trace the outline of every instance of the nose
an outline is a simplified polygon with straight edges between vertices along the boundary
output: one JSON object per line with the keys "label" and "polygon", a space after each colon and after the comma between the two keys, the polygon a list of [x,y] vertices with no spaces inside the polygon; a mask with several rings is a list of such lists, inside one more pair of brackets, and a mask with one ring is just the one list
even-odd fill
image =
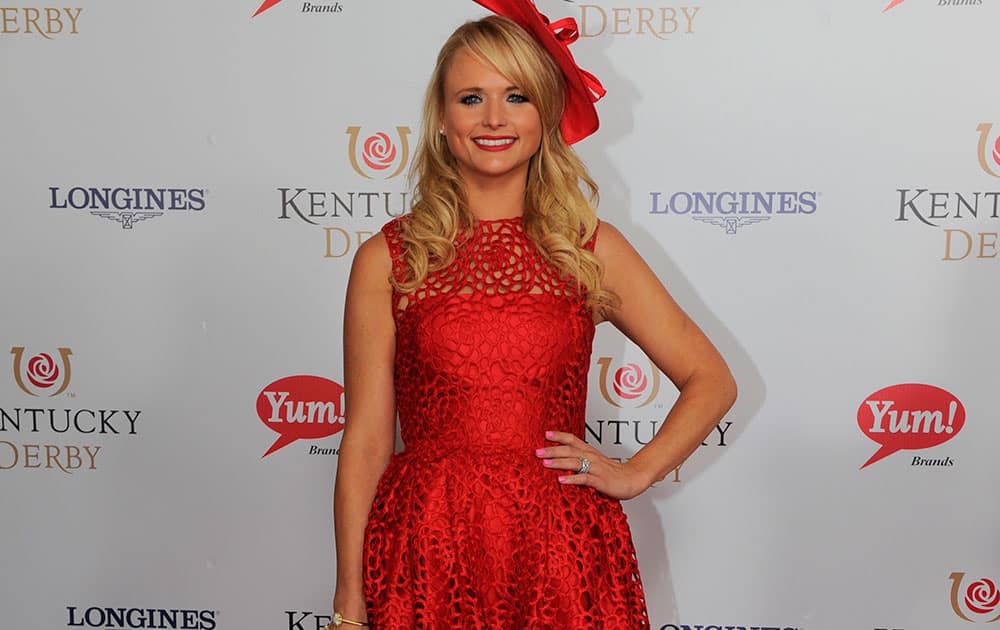
{"label": "nose", "polygon": [[488,99],[484,111],[484,118],[483,125],[489,128],[496,128],[504,126],[506,121],[505,109],[503,99]]}

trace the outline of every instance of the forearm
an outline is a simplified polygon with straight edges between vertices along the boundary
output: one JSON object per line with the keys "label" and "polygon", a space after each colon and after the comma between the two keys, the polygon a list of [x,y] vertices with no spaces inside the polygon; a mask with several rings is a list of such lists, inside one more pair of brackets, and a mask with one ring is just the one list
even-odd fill
{"label": "forearm", "polygon": [[341,446],[334,492],[334,515],[337,569],[336,587],[338,594],[357,595],[361,593],[362,577],[362,560],[364,532],[379,479],[387,467],[392,451],[392,444],[373,447],[372,440],[366,440],[359,434],[345,432]]}
{"label": "forearm", "polygon": [[683,463],[698,447],[733,405],[736,397],[736,386],[728,369],[693,375],[681,388],[679,396],[656,435],[627,462],[642,477],[648,486],[664,477]]}

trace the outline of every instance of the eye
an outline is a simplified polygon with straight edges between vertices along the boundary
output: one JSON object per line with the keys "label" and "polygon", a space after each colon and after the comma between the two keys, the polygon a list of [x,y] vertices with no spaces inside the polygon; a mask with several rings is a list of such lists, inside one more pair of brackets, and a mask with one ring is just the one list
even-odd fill
{"label": "eye", "polygon": [[479,95],[475,94],[467,94],[460,99],[459,103],[466,105],[472,105],[480,103],[482,99]]}
{"label": "eye", "polygon": [[510,93],[507,98],[508,102],[515,103],[526,103],[530,100],[525,96],[519,93]]}

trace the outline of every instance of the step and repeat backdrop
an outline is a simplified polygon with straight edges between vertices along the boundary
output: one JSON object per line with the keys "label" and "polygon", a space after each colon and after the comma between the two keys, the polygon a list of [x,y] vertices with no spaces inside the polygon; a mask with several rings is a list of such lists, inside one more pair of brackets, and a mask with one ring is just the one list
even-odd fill
{"label": "step and repeat backdrop", "polygon": [[[419,138],[420,103],[438,48],[455,26],[486,13],[469,0],[201,1],[80,0],[57,4],[28,0],[0,3],[2,229],[0,419],[0,628],[139,628],[315,630],[328,623],[333,586],[332,493],[344,419],[341,338],[343,301],[350,262],[360,243],[409,206],[408,168]],[[543,13],[577,18],[581,35],[572,52],[608,89],[599,132],[576,147],[603,188],[599,215],[621,229],[727,357],[742,390],[737,404],[685,464],[625,506],[633,529],[655,630],[1000,630],[1000,476],[997,370],[1000,353],[1000,90],[996,41],[1000,4],[994,0],[691,0],[540,0]],[[587,439],[613,457],[627,457],[651,439],[677,392],[638,349],[607,324],[596,336],[589,380]]]}

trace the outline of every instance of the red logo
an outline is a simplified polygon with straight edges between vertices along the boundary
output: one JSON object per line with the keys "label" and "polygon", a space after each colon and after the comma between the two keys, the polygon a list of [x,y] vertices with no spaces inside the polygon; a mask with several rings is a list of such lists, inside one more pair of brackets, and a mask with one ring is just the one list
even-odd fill
{"label": "red logo", "polygon": [[991,133],[993,129],[993,124],[989,123],[981,123],[976,127],[980,135],[978,146],[978,157],[979,163],[984,172],[994,177],[1000,177],[1000,134],[993,140],[992,147],[990,147]]}
{"label": "red logo", "polygon": [[[348,157],[353,169],[360,175],[368,179],[373,179],[372,174],[377,174],[379,178],[386,179],[395,178],[403,172],[409,159],[409,127],[403,126],[396,127],[399,148],[386,132],[380,131],[366,137],[361,145],[360,152],[358,147],[361,130],[361,126],[348,126],[346,132],[349,137],[348,148]],[[395,164],[395,168],[386,175],[386,171]],[[361,166],[362,161],[369,172]],[[358,159],[360,153],[361,162]]]}
{"label": "red logo", "polygon": [[625,399],[632,400],[638,398],[646,388],[648,384],[648,379],[639,366],[634,363],[628,363],[619,368],[615,373],[613,384],[613,388],[618,395]]}
{"label": "red logo", "polygon": [[256,408],[258,416],[265,426],[279,434],[262,458],[300,439],[319,439],[333,435],[344,428],[343,403],[344,387],[338,383],[320,376],[296,375],[279,379],[266,386],[257,397]]}
{"label": "red logo", "polygon": [[890,386],[874,392],[863,401],[857,412],[857,421],[860,429],[871,439],[882,446],[861,466],[862,469],[900,450],[913,450],[930,448],[941,444],[956,436],[965,424],[965,408],[956,396],[941,388],[924,384],[909,383]]}
{"label": "red logo", "polygon": [[652,377],[647,376],[646,371],[636,363],[627,363],[617,368],[611,378],[611,357],[600,357],[597,362],[601,367],[599,379],[599,384],[602,395],[608,403],[616,407],[644,407],[653,401],[657,396],[660,384],[659,377],[659,371],[650,360],[650,370]]}
{"label": "red logo", "polygon": [[390,167],[395,159],[397,151],[395,146],[385,132],[379,132],[367,138],[364,143],[362,157],[365,163],[371,168],[380,171]]}
{"label": "red logo", "polygon": [[962,583],[966,574],[962,572],[956,572],[949,575],[952,581],[951,598],[951,604],[954,612],[964,620],[974,622],[978,620],[988,624],[1000,620],[1000,614],[990,618],[985,618],[996,612],[1000,605],[1000,590],[992,579],[984,578],[970,583],[964,592],[964,599],[962,595]]}
{"label": "red logo", "polygon": [[22,370],[24,347],[12,347],[11,352],[13,356],[13,369],[15,380],[21,390],[30,395],[35,396],[40,395],[25,383],[25,379],[39,392],[50,397],[55,396],[65,391],[70,382],[71,374],[70,357],[72,353],[71,348],[58,348],[59,355],[62,366],[58,364],[51,354],[43,352],[31,356],[27,361],[26,366]]}
{"label": "red logo", "polygon": [[261,13],[281,2],[283,0],[265,0],[251,17],[255,17]]}
{"label": "red logo", "polygon": [[899,5],[906,0],[892,0],[889,5],[887,5],[883,11],[884,12],[885,12]]}

